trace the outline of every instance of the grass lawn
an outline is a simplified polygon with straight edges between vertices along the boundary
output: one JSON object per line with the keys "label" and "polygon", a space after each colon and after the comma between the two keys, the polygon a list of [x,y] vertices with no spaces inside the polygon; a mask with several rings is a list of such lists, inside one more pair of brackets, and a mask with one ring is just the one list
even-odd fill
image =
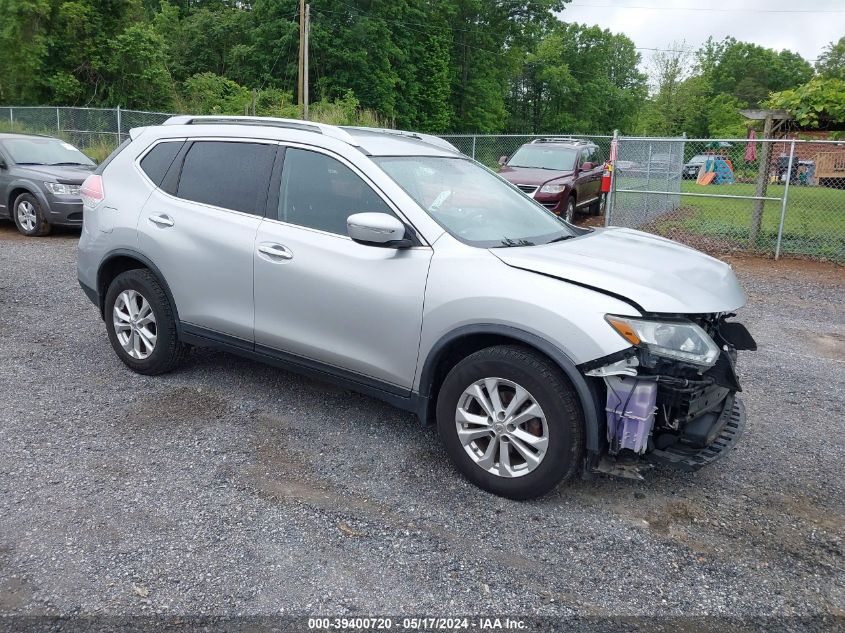
{"label": "grass lawn", "polygon": [[[803,187],[790,185],[781,251],[786,254],[803,255],[841,261],[845,260],[845,190],[820,187]],[[656,221],[650,229],[669,236],[685,235],[700,235],[705,241],[715,244],[721,242],[729,248],[749,249],[749,231],[754,201],[744,200],[681,196],[679,210]],[[749,250],[774,251],[781,211],[781,201],[766,201],[759,241],[756,247]],[[712,185],[702,186],[691,180],[683,180],[681,190],[685,192],[754,196],[755,184]],[[784,185],[769,185],[766,196],[782,198]]]}

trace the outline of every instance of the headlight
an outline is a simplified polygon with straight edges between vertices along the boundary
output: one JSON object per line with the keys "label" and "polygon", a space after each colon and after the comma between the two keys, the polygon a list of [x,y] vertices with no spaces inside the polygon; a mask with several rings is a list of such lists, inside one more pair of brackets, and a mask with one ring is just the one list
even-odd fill
{"label": "headlight", "polygon": [[80,191],[80,185],[65,184],[54,182],[44,182],[46,189],[55,195],[71,195],[78,196]]}
{"label": "headlight", "polygon": [[541,193],[553,194],[557,194],[562,192],[566,190],[567,185],[563,184],[556,184],[555,183],[543,185],[540,189]]}
{"label": "headlight", "polygon": [[710,367],[714,365],[720,354],[719,348],[701,327],[691,322],[675,321],[655,321],[607,315],[605,319],[623,338],[633,345],[645,348],[654,355],[685,361],[699,366]]}

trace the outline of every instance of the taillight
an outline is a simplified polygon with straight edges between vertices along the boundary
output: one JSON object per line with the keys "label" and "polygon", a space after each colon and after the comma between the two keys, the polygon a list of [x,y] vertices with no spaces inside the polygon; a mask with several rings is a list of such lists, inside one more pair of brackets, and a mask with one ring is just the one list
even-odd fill
{"label": "taillight", "polygon": [[94,174],[86,178],[80,189],[80,195],[83,201],[84,206],[93,208],[104,199],[104,191],[103,187],[102,176]]}

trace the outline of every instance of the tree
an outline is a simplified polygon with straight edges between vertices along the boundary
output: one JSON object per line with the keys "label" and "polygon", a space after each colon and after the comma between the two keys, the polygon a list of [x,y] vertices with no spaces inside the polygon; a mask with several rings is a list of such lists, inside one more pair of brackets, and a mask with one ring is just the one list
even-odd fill
{"label": "tree", "polygon": [[837,42],[830,42],[818,59],[816,65],[816,70],[817,74],[826,79],[841,79],[845,80],[845,37],[841,37]]}
{"label": "tree", "polygon": [[524,74],[514,82],[509,103],[512,114],[511,129],[517,129],[522,125],[526,131],[547,132],[571,131],[610,132],[617,127],[624,129],[632,126],[641,102],[646,93],[645,77],[638,69],[639,56],[632,41],[624,35],[616,35],[599,27],[576,24],[558,24],[537,44],[536,51],[528,55]]}
{"label": "tree", "polygon": [[106,65],[108,76],[108,100],[112,103],[135,109],[152,108],[165,110],[172,108],[174,99],[173,82],[167,69],[163,42],[152,27],[148,25],[136,25],[128,28],[111,42],[109,60]]}

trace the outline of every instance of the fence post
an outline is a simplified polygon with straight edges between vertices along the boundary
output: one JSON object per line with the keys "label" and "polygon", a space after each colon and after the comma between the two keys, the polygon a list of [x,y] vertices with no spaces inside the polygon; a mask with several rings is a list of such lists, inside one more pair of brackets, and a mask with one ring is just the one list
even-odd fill
{"label": "fence post", "polygon": [[60,111],[59,107],[56,107],[56,116],[57,134],[60,134],[61,130],[60,121]]}
{"label": "fence post", "polygon": [[610,185],[610,190],[608,194],[608,199],[606,205],[604,227],[609,226],[611,221],[616,199],[616,166],[619,150],[619,131],[615,128],[611,142],[610,160],[611,164]]}
{"label": "fence post", "polygon": [[781,212],[778,230],[775,254],[775,260],[779,259],[780,255],[785,218],[788,202],[788,197],[795,153],[796,140],[792,139],[790,146],[790,152],[787,171],[787,176],[783,195]]}
{"label": "fence post", "polygon": [[14,124],[13,112],[13,108],[11,106],[9,109],[10,126],[13,128]]}
{"label": "fence post", "polygon": [[[765,197],[767,192],[771,153],[773,142],[770,140],[773,134],[773,118],[771,114],[767,114],[764,123],[764,128],[759,162],[755,193],[758,198]],[[757,199],[753,203],[751,223],[749,234],[749,249],[753,250],[756,246],[761,228],[764,211],[765,200]]]}
{"label": "fence post", "polygon": [[472,151],[471,156],[475,161],[476,157],[476,142],[477,136],[474,134],[472,138]]}
{"label": "fence post", "polygon": [[121,131],[122,130],[121,123],[121,109],[119,103],[116,108],[117,130],[118,142],[118,146],[122,142]]}

